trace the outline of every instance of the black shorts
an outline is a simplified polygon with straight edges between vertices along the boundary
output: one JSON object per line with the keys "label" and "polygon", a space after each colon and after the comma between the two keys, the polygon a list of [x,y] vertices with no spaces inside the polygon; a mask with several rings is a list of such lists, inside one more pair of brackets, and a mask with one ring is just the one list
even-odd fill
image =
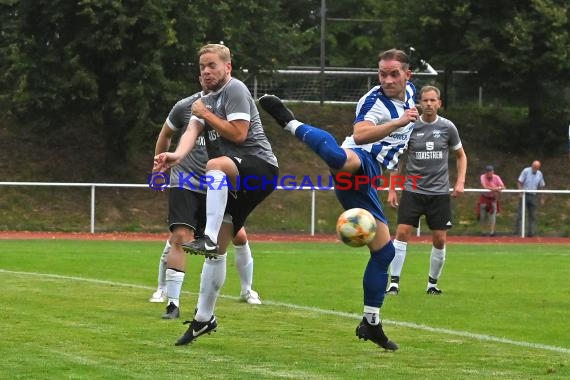
{"label": "black shorts", "polygon": [[176,225],[184,225],[194,230],[195,237],[203,235],[206,221],[206,194],[177,187],[171,187],[169,190],[169,209],[168,222],[171,233]]}
{"label": "black shorts", "polygon": [[447,230],[452,227],[451,214],[451,199],[449,194],[434,195],[420,194],[407,191],[403,191],[398,210],[397,224],[411,225],[417,228],[419,224],[419,220],[422,215],[426,216],[427,223],[430,230]]}
{"label": "black shorts", "polygon": [[273,192],[277,184],[279,172],[278,167],[272,165],[256,156],[245,155],[243,156],[228,156],[237,166],[240,179],[238,186],[238,190],[229,190],[226,210],[232,217],[234,236],[244,225],[247,218],[255,208],[259,204],[268,196]]}

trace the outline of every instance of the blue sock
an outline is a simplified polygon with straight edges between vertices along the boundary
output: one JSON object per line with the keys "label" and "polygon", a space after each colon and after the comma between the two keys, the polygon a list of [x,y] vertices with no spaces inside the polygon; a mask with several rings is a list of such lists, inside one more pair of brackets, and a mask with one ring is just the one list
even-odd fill
{"label": "blue sock", "polygon": [[395,255],[395,249],[391,240],[386,245],[379,250],[371,253],[369,261],[365,270],[363,279],[364,299],[364,306],[381,307],[383,303],[388,282],[388,269],[391,262]]}
{"label": "blue sock", "polygon": [[339,169],[343,167],[347,159],[346,152],[338,144],[335,139],[330,133],[315,127],[305,124],[303,124],[295,129],[295,136],[302,141],[321,157],[330,168],[335,169]]}

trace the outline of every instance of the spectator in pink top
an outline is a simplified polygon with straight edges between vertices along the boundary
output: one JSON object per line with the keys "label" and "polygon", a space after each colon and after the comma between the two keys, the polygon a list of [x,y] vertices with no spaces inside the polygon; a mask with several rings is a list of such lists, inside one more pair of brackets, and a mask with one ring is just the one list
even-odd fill
{"label": "spectator in pink top", "polygon": [[480,178],[481,186],[489,191],[481,194],[478,203],[478,214],[481,225],[483,229],[483,233],[489,236],[495,236],[496,215],[500,210],[499,200],[501,191],[506,188],[503,182],[499,176],[495,174],[493,166],[488,165]]}

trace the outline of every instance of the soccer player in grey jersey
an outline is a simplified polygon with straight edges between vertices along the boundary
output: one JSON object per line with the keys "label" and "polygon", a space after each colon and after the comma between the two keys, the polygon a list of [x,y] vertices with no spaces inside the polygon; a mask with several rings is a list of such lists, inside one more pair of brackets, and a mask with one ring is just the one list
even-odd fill
{"label": "soccer player in grey jersey", "polygon": [[[408,147],[405,155],[407,178],[399,205],[395,245],[395,256],[391,264],[391,282],[386,294],[399,294],[399,282],[406,255],[407,243],[414,227],[418,228],[420,215],[425,215],[429,227],[432,232],[432,245],[428,281],[426,293],[432,295],[438,295],[443,292],[436,285],[441,274],[445,259],[447,230],[452,228],[448,161],[449,149],[455,153],[457,170],[457,177],[451,196],[455,197],[463,193],[467,167],[467,159],[456,126],[449,120],[437,115],[437,111],[441,107],[440,90],[433,86],[425,86],[420,91],[420,103],[423,113],[415,124],[408,143]],[[392,207],[398,206],[396,190],[391,188],[389,192],[388,201]],[[410,176],[416,176],[420,178],[413,181]]]}
{"label": "soccer player in grey jersey", "polygon": [[[200,179],[205,173],[206,164],[208,157],[206,150],[204,136],[198,136],[195,147],[178,165],[172,167],[170,175],[171,179],[169,193],[169,228],[172,234],[167,241],[159,262],[158,277],[159,287],[150,299],[151,302],[163,302],[168,297],[167,307],[162,319],[173,319],[179,317],[180,294],[186,268],[186,255],[182,249],[181,244],[202,235],[206,217],[205,213],[206,191],[200,184]],[[253,259],[245,230],[243,227],[232,241],[235,248],[235,260],[240,279],[241,286],[240,299],[250,304],[261,304],[258,293],[252,289],[253,273]],[[200,92],[176,102],[169,114],[158,137],[155,149],[155,155],[168,151],[174,134],[179,130],[183,133],[191,117],[191,105],[204,94]],[[217,265],[211,260],[205,259],[203,266],[201,280],[210,283],[216,283],[213,279],[224,277],[218,272],[225,271],[225,266]],[[217,134],[213,133],[210,138],[215,141]]]}
{"label": "soccer player in grey jersey", "polygon": [[[203,237],[182,245],[188,253],[203,254],[215,261],[224,261],[226,248],[230,240],[243,227],[248,216],[275,188],[278,175],[278,164],[263,130],[258,110],[246,86],[240,81],[231,76],[232,65],[230,51],[226,46],[219,44],[210,44],[202,47],[198,53],[200,70],[204,86],[210,91],[208,95],[192,103],[192,116],[186,131],[182,136],[175,152],[158,154],[155,159],[157,169],[165,169],[180,162],[184,156],[192,150],[198,137],[203,131],[206,124],[218,133],[220,156],[209,160],[206,166],[206,177],[208,181],[206,201],[206,211],[207,219]],[[214,313],[215,304],[225,276],[209,294],[203,293],[202,282],[196,315],[192,321],[187,321],[189,328],[175,345],[184,345],[190,343],[200,336],[216,330],[217,323]]]}

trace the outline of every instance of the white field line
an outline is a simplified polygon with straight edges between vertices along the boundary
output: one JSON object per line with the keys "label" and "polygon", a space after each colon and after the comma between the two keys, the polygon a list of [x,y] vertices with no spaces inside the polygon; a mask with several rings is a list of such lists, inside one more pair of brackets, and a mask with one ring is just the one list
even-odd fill
{"label": "white field line", "polygon": [[[465,331],[433,327],[411,322],[394,321],[384,319],[382,323],[403,327],[427,331],[439,334],[443,334],[456,336],[483,341],[499,343],[566,354],[570,354],[570,349],[568,348],[535,343],[522,341],[515,341],[510,339],[481,334],[472,333]],[[107,285],[149,290],[155,290],[155,287],[117,282],[105,280],[53,274],[5,270],[0,268],[0,273],[40,277],[47,278]],[[361,315],[353,313],[349,313],[323,309],[315,307],[305,306],[276,301],[264,300],[264,304],[305,311],[321,314],[331,315],[345,318],[360,319]],[[226,295],[220,295],[221,298],[237,300],[238,297]],[[197,295],[197,293],[184,291],[182,293]]]}

